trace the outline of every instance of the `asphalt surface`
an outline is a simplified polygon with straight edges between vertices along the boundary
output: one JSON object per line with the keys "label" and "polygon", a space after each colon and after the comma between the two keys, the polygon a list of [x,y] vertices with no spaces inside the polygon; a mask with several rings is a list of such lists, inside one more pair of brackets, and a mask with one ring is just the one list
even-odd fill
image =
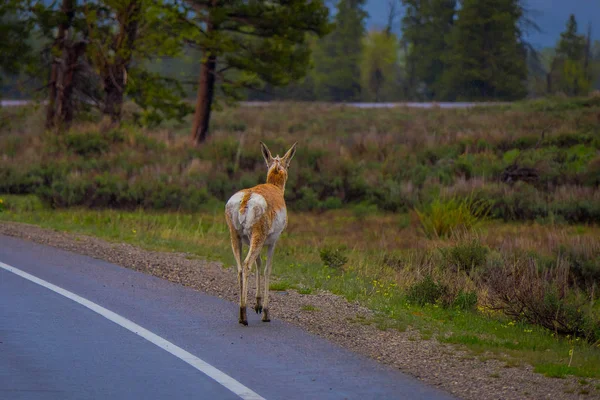
{"label": "asphalt surface", "polygon": [[[240,326],[237,321],[237,305],[157,278],[88,257],[0,235],[0,261],[84,298],[126,318],[205,361],[266,399],[448,399],[452,397],[415,379],[307,333],[294,326],[274,319],[269,323],[262,323],[259,316],[249,312],[249,327]],[[0,268],[0,399],[237,399],[237,395],[185,362],[143,338],[70,299]]]}

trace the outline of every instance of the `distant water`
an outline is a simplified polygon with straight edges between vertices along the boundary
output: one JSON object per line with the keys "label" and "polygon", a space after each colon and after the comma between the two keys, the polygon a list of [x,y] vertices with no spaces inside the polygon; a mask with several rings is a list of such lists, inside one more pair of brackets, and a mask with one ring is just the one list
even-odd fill
{"label": "distant water", "polygon": [[29,101],[27,100],[1,100],[0,103],[2,107],[21,106],[23,106],[29,103]]}
{"label": "distant water", "polygon": [[[448,109],[459,109],[470,108],[478,106],[488,106],[505,104],[506,103],[494,102],[409,102],[387,103],[357,102],[351,103],[326,103],[333,105],[362,108],[396,108],[400,107],[417,108],[422,108],[429,109],[438,107]],[[253,102],[243,102],[243,105],[248,106],[268,106],[270,102],[251,101]]]}
{"label": "distant water", "polygon": [[[461,109],[479,106],[486,106],[503,104],[505,103],[491,102],[484,103],[476,102],[412,102],[386,103],[355,102],[357,103],[331,103],[332,105],[336,105],[361,108],[395,108],[399,107],[418,108],[423,108],[428,109],[438,107],[448,109]],[[1,100],[0,103],[2,107],[23,106],[30,102],[27,100]],[[270,102],[264,102],[252,101],[250,102],[242,102],[242,105],[247,106],[268,106]]]}

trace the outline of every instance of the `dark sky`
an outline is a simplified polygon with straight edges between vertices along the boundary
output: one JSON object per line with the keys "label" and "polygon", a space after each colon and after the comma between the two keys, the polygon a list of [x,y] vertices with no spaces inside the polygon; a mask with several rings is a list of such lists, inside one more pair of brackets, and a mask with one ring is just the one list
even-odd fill
{"label": "dark sky", "polygon": [[[537,46],[554,46],[565,26],[567,19],[571,13],[575,14],[579,25],[579,29],[582,34],[586,31],[588,22],[592,22],[593,26],[593,37],[600,41],[600,0],[527,0],[528,8],[532,10],[530,16],[542,29],[542,33],[532,33],[527,40]],[[387,20],[388,0],[367,0],[367,10],[370,15],[368,26],[384,26]]]}

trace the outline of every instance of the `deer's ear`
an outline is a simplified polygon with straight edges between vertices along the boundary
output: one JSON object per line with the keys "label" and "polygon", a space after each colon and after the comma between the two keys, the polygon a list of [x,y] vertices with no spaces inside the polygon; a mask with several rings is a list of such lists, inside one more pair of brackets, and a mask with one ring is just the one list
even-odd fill
{"label": "deer's ear", "polygon": [[284,162],[287,168],[289,167],[290,163],[296,152],[296,150],[297,142],[292,145],[292,146],[286,153],[283,157],[282,159]]}
{"label": "deer's ear", "polygon": [[262,142],[261,143],[260,141],[262,154],[265,160],[267,167],[271,167],[270,166],[273,160],[273,158],[270,151],[266,145]]}

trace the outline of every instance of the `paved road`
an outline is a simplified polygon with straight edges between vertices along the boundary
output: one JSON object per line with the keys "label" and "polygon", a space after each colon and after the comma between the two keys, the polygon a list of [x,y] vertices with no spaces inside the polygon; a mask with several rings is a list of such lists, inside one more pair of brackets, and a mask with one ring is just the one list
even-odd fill
{"label": "paved road", "polygon": [[[0,399],[215,399],[240,399],[234,392],[187,363],[191,359],[201,359],[228,379],[236,381],[260,398],[273,399],[451,399],[451,397],[395,370],[353,353],[276,319],[269,324],[262,323],[253,313],[248,328],[237,324],[235,304],[157,278],[84,256],[0,235],[0,371]],[[56,287],[50,289],[7,270],[11,266]],[[168,352],[143,337],[140,326],[168,344]],[[117,316],[112,321],[90,309],[88,303]],[[173,347],[189,353],[185,361],[177,357]],[[73,292],[76,299],[70,299],[52,290]],[[135,328],[127,328],[120,320],[127,321]]]}

